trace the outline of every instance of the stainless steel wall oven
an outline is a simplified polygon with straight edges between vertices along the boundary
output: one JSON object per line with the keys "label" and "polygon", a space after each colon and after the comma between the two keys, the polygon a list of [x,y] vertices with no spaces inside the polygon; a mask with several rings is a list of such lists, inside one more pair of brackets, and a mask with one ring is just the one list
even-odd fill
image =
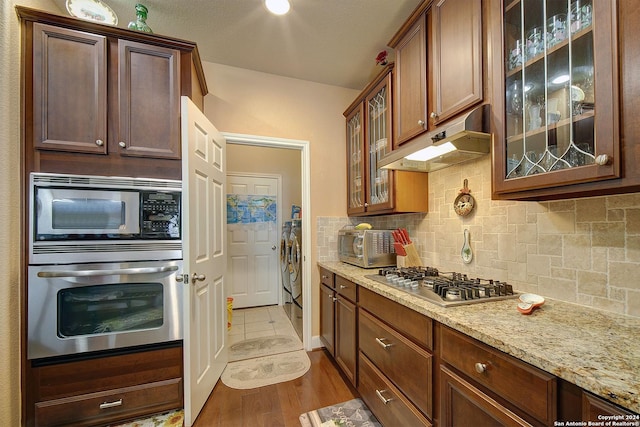
{"label": "stainless steel wall oven", "polygon": [[178,281],[182,272],[181,209],[181,182],[169,180],[32,173],[29,208],[30,217],[29,230],[30,236],[27,287],[28,359],[38,359],[82,354],[147,345],[162,344],[182,339],[182,286]]}
{"label": "stainless steel wall oven", "polygon": [[182,260],[155,261],[29,266],[28,281],[28,359],[35,359],[92,352],[168,342],[182,339],[182,292],[175,276],[182,271]]}

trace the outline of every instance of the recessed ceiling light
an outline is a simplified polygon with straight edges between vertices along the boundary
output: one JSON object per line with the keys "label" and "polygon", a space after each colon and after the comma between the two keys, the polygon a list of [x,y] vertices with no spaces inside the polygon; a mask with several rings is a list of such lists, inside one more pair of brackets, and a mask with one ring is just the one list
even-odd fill
{"label": "recessed ceiling light", "polygon": [[288,0],[265,0],[265,5],[268,10],[272,13],[278,15],[283,15],[287,13],[290,9],[290,5]]}

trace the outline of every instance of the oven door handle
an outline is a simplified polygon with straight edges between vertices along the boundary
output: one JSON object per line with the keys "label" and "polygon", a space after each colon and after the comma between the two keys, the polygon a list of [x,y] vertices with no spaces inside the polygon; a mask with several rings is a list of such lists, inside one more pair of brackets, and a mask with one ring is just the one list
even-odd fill
{"label": "oven door handle", "polygon": [[163,267],[150,267],[130,268],[110,270],[88,270],[66,271],[44,271],[36,273],[38,277],[47,278],[83,277],[116,275],[139,274],[148,274],[169,272],[178,270],[178,266],[165,266]]}

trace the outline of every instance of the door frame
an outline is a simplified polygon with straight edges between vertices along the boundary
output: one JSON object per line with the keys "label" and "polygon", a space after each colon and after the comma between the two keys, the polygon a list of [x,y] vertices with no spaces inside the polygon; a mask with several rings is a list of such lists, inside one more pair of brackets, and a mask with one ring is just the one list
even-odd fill
{"label": "door frame", "polygon": [[277,179],[277,211],[276,230],[277,240],[275,244],[278,248],[276,251],[278,255],[276,262],[278,281],[276,292],[277,292],[277,298],[279,305],[282,305],[283,296],[282,293],[282,287],[280,284],[280,274],[279,251],[280,238],[282,233],[283,213],[282,206],[282,175],[269,173],[257,173],[251,172],[231,171],[227,170],[226,174],[227,178],[230,176],[241,176],[255,178],[262,178]]}
{"label": "door frame", "polygon": [[302,220],[303,274],[302,282],[303,296],[303,346],[306,351],[310,351],[312,342],[311,331],[311,316],[312,312],[311,297],[311,221],[310,214],[311,210],[310,191],[310,145],[309,141],[251,135],[221,132],[228,144],[232,144],[273,148],[279,148],[292,149],[301,151],[301,164],[302,198],[301,207],[303,214],[301,220]]}

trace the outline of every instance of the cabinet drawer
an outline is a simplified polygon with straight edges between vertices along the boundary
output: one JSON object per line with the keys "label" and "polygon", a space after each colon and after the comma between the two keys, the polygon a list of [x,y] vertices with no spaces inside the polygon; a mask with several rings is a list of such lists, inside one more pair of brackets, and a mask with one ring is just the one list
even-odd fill
{"label": "cabinet drawer", "polygon": [[529,423],[481,391],[454,372],[443,366],[440,373],[441,389],[441,408],[439,424],[443,427],[452,427],[469,425],[473,419],[473,425],[482,426],[525,427],[532,427]]}
{"label": "cabinet drawer", "polygon": [[392,382],[426,415],[431,418],[432,414],[432,355],[381,322],[363,310],[359,319],[359,348],[385,375]]}
{"label": "cabinet drawer", "polygon": [[402,331],[403,335],[407,336],[412,340],[430,350],[433,348],[433,328],[431,319],[419,313],[365,288],[361,287],[359,293],[359,305],[390,325],[398,331]]}
{"label": "cabinet drawer", "polygon": [[556,419],[557,407],[556,403],[557,389],[557,383],[555,377],[449,328],[442,326],[441,353],[442,360],[448,363],[504,399],[512,403],[527,414],[547,424],[552,424]]}
{"label": "cabinet drawer", "polygon": [[360,353],[359,362],[359,380],[358,389],[363,399],[373,413],[384,426],[425,426],[429,427],[432,425],[406,398],[369,360],[366,356]]}
{"label": "cabinet drawer", "polygon": [[35,427],[68,425],[85,426],[101,424],[137,417],[146,414],[150,414],[182,407],[183,384],[181,377],[163,381],[101,392],[92,393],[36,403],[35,416]]}
{"label": "cabinet drawer", "polygon": [[321,283],[333,289],[335,289],[335,274],[326,269],[320,267],[320,273]]}
{"label": "cabinet drawer", "polygon": [[340,276],[336,276],[335,279],[336,291],[346,298],[353,302],[357,302],[357,285],[354,283]]}

